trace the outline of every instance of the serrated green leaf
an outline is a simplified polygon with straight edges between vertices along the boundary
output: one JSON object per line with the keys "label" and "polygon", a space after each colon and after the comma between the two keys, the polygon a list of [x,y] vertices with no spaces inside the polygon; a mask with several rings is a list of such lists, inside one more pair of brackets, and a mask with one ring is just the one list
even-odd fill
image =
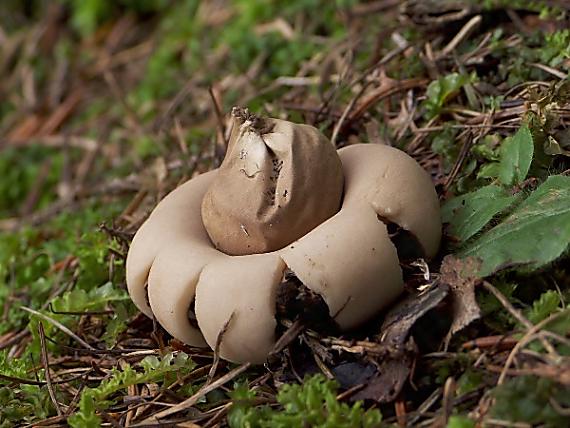
{"label": "serrated green leaf", "polygon": [[254,393],[248,392],[247,387],[238,387],[231,395],[234,402],[228,416],[229,427],[270,428],[283,428],[308,426],[318,428],[345,428],[354,427],[371,428],[380,426],[382,415],[377,409],[364,410],[361,402],[357,402],[350,406],[337,400],[336,395],[338,384],[325,378],[321,375],[316,375],[310,378],[306,378],[301,385],[289,384],[282,386],[276,398],[283,410],[277,410],[268,406],[258,407],[252,407],[248,401],[255,397]]}
{"label": "serrated green leaf", "polygon": [[490,185],[481,188],[476,191],[457,197],[446,202],[442,208],[442,221],[450,225],[449,230],[450,234],[461,241],[465,241],[477,233],[495,216],[510,207],[520,197],[516,195],[511,195],[504,189],[495,185]]}
{"label": "serrated green leaf", "polygon": [[523,182],[527,175],[533,158],[534,146],[532,135],[527,125],[522,125],[513,137],[506,138],[502,144],[500,152],[501,154],[499,178],[502,183],[507,186],[517,185]]}
{"label": "serrated green leaf", "polygon": [[184,352],[180,352],[175,356],[170,352],[159,359],[155,356],[147,356],[139,363],[144,371],[138,372],[130,365],[125,365],[122,370],[113,369],[111,376],[102,381],[97,388],[87,388],[83,390],[79,403],[79,411],[69,417],[68,422],[73,428],[88,428],[100,426],[100,419],[97,413],[97,409],[105,409],[111,404],[110,397],[117,392],[135,384],[155,382],[161,382],[165,385],[169,385],[179,376],[183,376],[195,367],[194,363]]}
{"label": "serrated green leaf", "polygon": [[558,258],[567,248],[570,241],[570,177],[558,175],[550,177],[522,203],[517,208],[505,221],[484,234],[459,253],[458,257],[472,257],[479,258],[482,262],[479,269],[479,275],[484,276],[505,268],[523,265],[530,269],[536,269]]}
{"label": "serrated green leaf", "polygon": [[526,312],[526,316],[531,323],[535,324],[547,318],[551,314],[555,312],[560,306],[560,297],[556,291],[552,290],[549,290],[541,294],[540,298],[534,301],[532,307]]}

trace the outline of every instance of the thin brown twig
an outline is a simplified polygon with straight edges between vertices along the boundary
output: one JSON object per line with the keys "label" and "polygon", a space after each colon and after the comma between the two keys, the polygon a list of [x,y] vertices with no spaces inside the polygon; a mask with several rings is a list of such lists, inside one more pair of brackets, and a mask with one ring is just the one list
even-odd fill
{"label": "thin brown twig", "polygon": [[188,95],[195,84],[193,79],[189,79],[181,89],[175,96],[170,103],[166,110],[154,123],[152,127],[153,133],[158,133],[164,130],[168,121],[170,120],[174,113],[182,103]]}
{"label": "thin brown twig", "polygon": [[95,352],[97,350],[74,333],[68,328],[56,320],[40,312],[24,306],[20,308],[39,317],[52,324],[63,332],[70,337],[76,341],[85,348]]}
{"label": "thin brown twig", "polygon": [[235,315],[235,311],[233,311],[230,316],[224,324],[217,337],[215,346],[214,351],[214,359],[211,367],[207,377],[205,385],[207,385],[211,383],[216,373],[220,360],[220,349],[222,344],[223,338],[227,331]]}
{"label": "thin brown twig", "polygon": [[438,59],[450,54],[459,44],[469,37],[474,30],[481,24],[482,20],[481,15],[476,15],[469,20],[460,30],[446,46],[442,49],[441,53],[438,57]]}
{"label": "thin brown twig", "polygon": [[370,84],[370,82],[366,82],[368,83],[364,84],[357,94],[351,99],[348,105],[347,105],[340,118],[335,125],[332,134],[331,139],[331,143],[336,147],[336,141],[339,134],[342,129],[346,120],[349,116],[352,110],[356,104],[358,100],[364,93]]}
{"label": "thin brown twig", "polygon": [[7,339],[2,342],[0,342],[0,350],[7,348],[19,342],[31,333],[30,332],[27,328],[23,330],[13,335],[12,335]]}
{"label": "thin brown twig", "polygon": [[234,369],[225,375],[222,376],[215,381],[202,388],[189,398],[178,404],[168,409],[166,409],[157,413],[143,421],[142,424],[151,423],[159,423],[161,419],[187,409],[193,406],[203,397],[210,392],[232,380],[248,369],[251,365],[251,363],[244,363]]}
{"label": "thin brown twig", "polygon": [[355,120],[359,118],[374,104],[383,99],[391,96],[397,93],[422,86],[428,83],[428,80],[424,78],[412,78],[406,80],[398,81],[389,87],[387,88],[379,88],[371,94],[354,110],[350,116],[350,120]]}
{"label": "thin brown twig", "polygon": [[[528,320],[523,316],[521,311],[516,309],[504,295],[497,289],[491,284],[487,280],[482,282],[483,287],[493,294],[499,301],[509,312],[518,321],[529,331],[533,329],[534,325]],[[552,345],[543,337],[540,338],[541,342],[543,345],[551,355],[558,355],[558,354]]]}
{"label": "thin brown twig", "polygon": [[44,372],[46,380],[46,383],[49,395],[56,409],[58,416],[62,416],[62,412],[56,396],[55,391],[51,379],[51,375],[47,350],[46,344],[44,327],[42,322],[38,322],[38,329],[40,341],[41,353],[41,361],[44,368]]}
{"label": "thin brown twig", "polygon": [[570,313],[570,309],[566,309],[559,312],[552,314],[548,317],[535,325],[525,334],[515,346],[510,353],[506,361],[502,371],[497,382],[497,385],[501,385],[505,380],[509,370],[516,356],[521,349],[536,338],[536,333],[546,326],[551,322],[557,319]]}
{"label": "thin brown twig", "polygon": [[279,338],[274,345],[270,355],[275,355],[279,353],[295,340],[299,335],[305,328],[305,326],[301,320],[295,320],[288,328]]}
{"label": "thin brown twig", "polygon": [[448,190],[451,185],[461,170],[461,168],[467,157],[470,151],[473,144],[474,138],[472,134],[468,132],[467,138],[461,148],[460,152],[454,165],[443,186],[444,192]]}

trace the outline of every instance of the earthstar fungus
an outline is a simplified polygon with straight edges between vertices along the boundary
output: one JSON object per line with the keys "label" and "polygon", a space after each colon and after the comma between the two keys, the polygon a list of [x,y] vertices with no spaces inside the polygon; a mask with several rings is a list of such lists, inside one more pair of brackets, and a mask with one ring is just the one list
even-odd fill
{"label": "earthstar fungus", "polygon": [[234,109],[231,136],[226,156],[220,168],[189,180],[162,200],[136,234],[127,257],[127,286],[134,302],[147,316],[153,316],[174,337],[192,346],[209,346],[214,349],[221,333],[220,356],[230,361],[260,363],[265,361],[276,340],[276,299],[286,271],[292,271],[305,287],[322,297],[333,320],[344,330],[354,328],[369,320],[398,297],[404,288],[397,250],[387,229],[393,223],[416,238],[422,256],[429,258],[437,253],[442,232],[438,199],[429,175],[407,154],[387,145],[355,144],[336,151],[328,140],[315,128],[281,120],[260,118],[240,109]]}

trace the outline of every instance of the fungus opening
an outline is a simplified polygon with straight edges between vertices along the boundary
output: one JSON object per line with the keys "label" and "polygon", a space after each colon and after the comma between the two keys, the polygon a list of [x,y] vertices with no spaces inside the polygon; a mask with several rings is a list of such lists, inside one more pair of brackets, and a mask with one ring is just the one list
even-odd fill
{"label": "fungus opening", "polygon": [[145,281],[144,290],[144,294],[146,303],[149,308],[150,306],[150,300],[148,290],[149,288],[148,281],[149,280]]}
{"label": "fungus opening", "polygon": [[[275,316],[278,321],[285,319],[293,321],[298,320],[302,321],[305,325],[317,331],[333,334],[340,331],[339,327],[330,314],[329,308],[321,295],[311,290],[306,286],[302,282],[291,269],[286,269],[283,276],[283,280],[277,290]],[[281,323],[278,322],[277,330],[283,327]],[[277,333],[283,333],[282,330]]]}
{"label": "fungus opening", "polygon": [[191,301],[188,310],[187,314],[188,320],[190,324],[193,328],[199,329],[199,327],[195,311],[195,304],[196,300],[194,295]]}
{"label": "fungus opening", "polygon": [[425,252],[420,242],[413,233],[379,215],[377,215],[378,220],[382,222],[386,225],[389,237],[396,249],[400,262],[404,262],[414,260],[425,257]]}

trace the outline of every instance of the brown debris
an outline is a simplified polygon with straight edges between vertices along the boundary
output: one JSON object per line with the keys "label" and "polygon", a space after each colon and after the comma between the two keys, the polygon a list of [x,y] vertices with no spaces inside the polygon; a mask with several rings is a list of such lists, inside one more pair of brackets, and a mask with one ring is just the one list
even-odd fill
{"label": "brown debris", "polygon": [[475,297],[475,286],[480,283],[480,278],[473,273],[477,271],[478,262],[473,259],[458,259],[450,255],[445,257],[440,269],[440,282],[449,286],[453,303],[453,321],[445,340],[446,349],[453,335],[481,316],[481,313]]}
{"label": "brown debris", "polygon": [[376,375],[368,381],[367,385],[351,398],[356,399],[372,399],[378,402],[392,402],[400,392],[411,372],[417,350],[413,338],[409,337],[410,331],[416,321],[440,303],[448,295],[448,288],[444,284],[435,286],[422,294],[411,294],[392,309],[387,314],[377,339],[379,348],[386,350],[387,356],[378,360],[378,366]]}

